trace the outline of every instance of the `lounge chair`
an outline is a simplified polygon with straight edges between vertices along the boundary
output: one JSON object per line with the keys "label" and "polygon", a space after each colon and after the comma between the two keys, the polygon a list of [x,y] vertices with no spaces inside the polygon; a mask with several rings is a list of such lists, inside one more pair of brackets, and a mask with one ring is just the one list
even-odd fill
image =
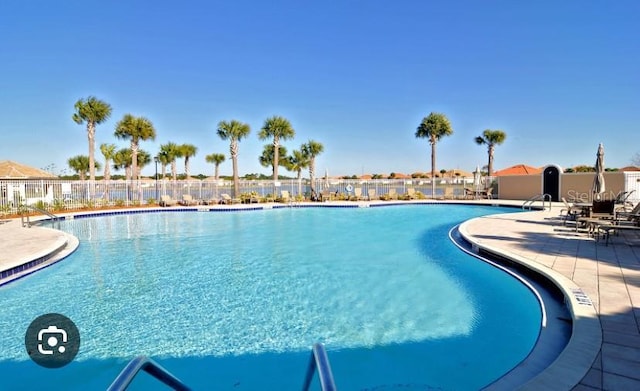
{"label": "lounge chair", "polygon": [[178,203],[181,205],[186,206],[192,206],[197,205],[200,203],[198,201],[193,199],[193,197],[189,194],[184,194],[182,197],[182,201],[181,199]]}
{"label": "lounge chair", "polygon": [[165,207],[174,206],[178,204],[177,200],[171,198],[170,196],[166,195],[162,195],[159,204],[160,206]]}
{"label": "lounge chair", "polygon": [[387,194],[387,198],[391,200],[397,200],[398,198],[398,194],[395,188],[390,188]]}
{"label": "lounge chair", "polygon": [[364,199],[362,191],[362,188],[358,187],[357,187],[355,188],[354,189],[354,196],[356,201],[359,201]]}
{"label": "lounge chair", "polygon": [[368,200],[370,201],[376,199],[377,199],[376,192],[376,190],[374,189],[368,189]]}
{"label": "lounge chair", "polygon": [[285,190],[281,190],[281,199],[280,197],[281,202],[287,203],[291,201],[291,197],[290,196],[289,191]]}
{"label": "lounge chair", "polygon": [[453,199],[454,197],[454,188],[450,186],[448,186],[444,188],[443,200],[444,199]]}
{"label": "lounge chair", "polygon": [[414,188],[408,188],[407,191],[407,197],[409,200],[416,199],[417,197],[416,192]]}
{"label": "lounge chair", "polygon": [[[567,220],[571,219],[572,221],[576,221],[577,217],[581,215],[582,215],[582,208],[577,208],[575,207],[566,200],[567,199],[563,197],[561,198],[565,206],[564,208],[560,210],[560,215],[565,217],[564,218],[563,225],[566,225]],[[563,216],[563,212],[565,212],[564,214]]]}
{"label": "lounge chair", "polygon": [[325,201],[330,201],[332,198],[332,194],[328,189],[324,189],[326,190],[323,190],[320,196],[320,201],[324,202]]}
{"label": "lounge chair", "polygon": [[630,222],[640,226],[640,202],[634,206],[629,212],[616,210],[615,213],[615,219],[616,223],[626,222]]}
{"label": "lounge chair", "polygon": [[221,203],[226,204],[233,204],[240,203],[241,201],[241,200],[237,198],[233,198],[228,195],[229,194],[224,193],[222,194],[221,195]]}

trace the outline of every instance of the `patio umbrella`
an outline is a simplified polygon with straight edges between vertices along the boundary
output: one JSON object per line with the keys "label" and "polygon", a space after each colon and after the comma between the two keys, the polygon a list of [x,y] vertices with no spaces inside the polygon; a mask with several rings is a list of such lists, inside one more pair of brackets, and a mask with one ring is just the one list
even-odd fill
{"label": "patio umbrella", "polygon": [[600,199],[600,195],[605,192],[604,167],[604,151],[603,144],[600,142],[597,153],[597,157],[595,167],[596,173],[593,184],[592,188],[592,192],[595,199]]}
{"label": "patio umbrella", "polygon": [[477,166],[476,169],[473,174],[474,178],[474,187],[476,191],[478,191],[480,187],[481,183],[481,172],[479,166]]}

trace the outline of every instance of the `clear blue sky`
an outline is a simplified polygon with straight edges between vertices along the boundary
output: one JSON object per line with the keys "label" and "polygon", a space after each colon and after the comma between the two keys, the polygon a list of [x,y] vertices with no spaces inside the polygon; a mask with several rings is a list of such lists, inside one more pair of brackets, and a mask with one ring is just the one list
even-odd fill
{"label": "clear blue sky", "polygon": [[[566,167],[594,163],[598,142],[604,142],[607,167],[624,167],[640,149],[640,1],[622,1],[321,1],[311,2],[289,1],[41,1],[7,0],[0,5],[0,158],[13,160],[41,168],[54,163],[59,173],[70,156],[88,153],[86,129],[70,120],[77,99],[93,95],[110,103],[114,109],[110,120],[98,126],[96,147],[105,141],[124,147],[128,144],[113,137],[115,123],[128,113],[149,118],[157,130],[156,142],[143,142],[141,147],[154,155],[166,141],[195,144],[199,149],[192,161],[192,174],[213,172],[212,165],[205,163],[204,156],[213,152],[228,153],[228,143],[216,137],[217,122],[236,118],[251,125],[252,134],[240,143],[239,173],[270,172],[256,161],[265,143],[256,136],[267,116],[280,115],[290,119],[297,137],[283,144],[291,151],[310,139],[323,143],[326,151],[317,159],[318,171],[329,170],[330,175],[430,171],[430,148],[427,140],[413,137],[422,118],[433,111],[448,115],[455,133],[437,144],[438,168],[471,170],[487,161],[486,149],[472,140],[485,129],[503,129],[509,137],[496,151],[496,169],[520,163],[538,166],[553,163]],[[231,174],[230,159],[221,166],[222,174]],[[147,167],[142,173],[151,176],[154,167]]]}

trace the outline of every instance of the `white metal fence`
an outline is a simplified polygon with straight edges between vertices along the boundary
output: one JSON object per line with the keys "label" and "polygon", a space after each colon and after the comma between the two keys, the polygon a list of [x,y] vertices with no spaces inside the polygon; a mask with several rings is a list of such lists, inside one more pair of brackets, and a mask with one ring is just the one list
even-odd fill
{"label": "white metal fence", "polygon": [[625,191],[632,192],[627,200],[634,203],[640,202],[640,172],[625,172]]}
{"label": "white metal fence", "polygon": [[[191,195],[194,199],[208,201],[219,199],[222,193],[233,195],[233,182],[225,180],[216,181],[206,180],[154,180],[126,181],[122,180],[104,181],[75,181],[52,179],[42,180],[0,180],[0,214],[9,214],[18,212],[21,205],[28,205],[51,211],[109,206],[130,206],[156,203],[164,194],[180,201],[185,194]],[[387,179],[365,180],[319,178],[314,181],[314,189],[317,194],[328,192],[336,199],[349,199],[355,195],[355,191],[359,188],[365,197],[369,194],[369,190],[373,188],[376,197],[385,197],[392,188],[398,196],[403,197],[411,187],[424,198],[440,198],[446,196],[459,199],[466,193],[463,189],[473,187],[473,178],[455,178],[437,179],[433,185],[429,179]],[[310,200],[312,195],[310,180],[298,181],[294,179],[280,181],[275,183],[271,180],[240,180],[240,196],[250,194],[262,201],[276,199],[281,196],[282,189],[288,191],[291,196]]]}

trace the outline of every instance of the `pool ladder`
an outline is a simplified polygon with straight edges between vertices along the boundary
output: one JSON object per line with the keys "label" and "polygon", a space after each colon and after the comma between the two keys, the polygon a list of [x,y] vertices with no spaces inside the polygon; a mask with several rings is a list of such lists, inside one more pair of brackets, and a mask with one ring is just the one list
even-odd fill
{"label": "pool ladder", "polygon": [[[140,371],[144,371],[174,390],[179,391],[188,391],[190,388],[164,368],[148,357],[140,356],[131,361],[127,365],[108,388],[107,391],[125,391]],[[317,371],[322,391],[335,391],[336,389],[327,353],[324,347],[320,342],[313,345],[311,357],[306,374],[302,390],[308,391],[314,376]]]}
{"label": "pool ladder", "polygon": [[522,206],[522,210],[532,210],[533,206],[533,204],[537,201],[542,201],[542,209],[546,211],[545,202],[548,201],[549,206],[549,210],[551,210],[552,195],[546,193],[544,194],[539,194],[530,198],[523,203]]}

